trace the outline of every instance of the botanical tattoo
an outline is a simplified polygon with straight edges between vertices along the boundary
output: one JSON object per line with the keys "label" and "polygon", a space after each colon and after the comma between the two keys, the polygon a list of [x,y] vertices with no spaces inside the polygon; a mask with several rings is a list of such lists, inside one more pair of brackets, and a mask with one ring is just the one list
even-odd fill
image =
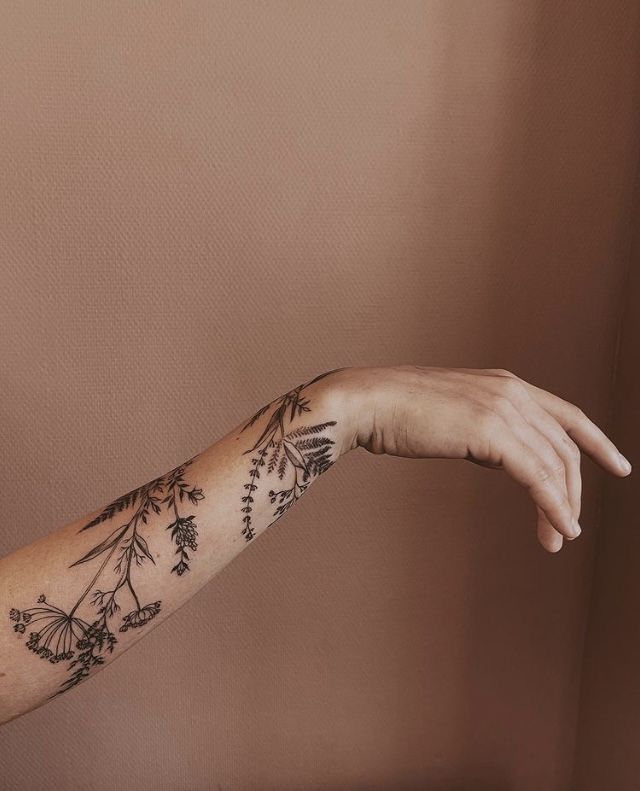
{"label": "botanical tattoo", "polygon": [[[184,515],[182,505],[196,506],[204,497],[202,489],[188,483],[183,476],[196,455],[171,471],[123,495],[105,507],[99,515],[81,528],[82,532],[126,513],[126,521],[72,564],[70,568],[100,560],[97,569],[70,609],[58,607],[41,594],[35,606],[23,610],[11,609],[9,615],[17,635],[30,634],[25,646],[39,657],[53,663],[69,660],[69,674],[55,695],[70,689],[85,679],[93,667],[103,664],[106,652],[112,653],[117,640],[112,625],[127,598],[134,608],[120,618],[119,632],[143,626],[157,615],[161,607],[161,601],[142,604],[137,594],[135,576],[147,561],[156,564],[153,555],[143,534],[150,519],[164,511],[170,523],[166,525],[178,559],[170,571],[180,576],[190,570],[190,553],[196,552],[198,533],[194,514]],[[108,585],[106,589],[96,587],[99,582]]]}
{"label": "botanical tattoo", "polygon": [[304,394],[305,389],[315,382],[341,369],[332,369],[296,387],[258,410],[242,428],[240,434],[254,424],[264,415],[270,412],[265,428],[253,446],[243,453],[252,454],[248,481],[243,485],[246,492],[242,498],[243,527],[242,533],[248,543],[256,534],[252,522],[252,512],[261,471],[265,476],[275,476],[281,482],[289,472],[288,484],[283,483],[281,489],[273,488],[268,491],[270,503],[276,506],[273,514],[275,522],[296,502],[316,477],[327,470],[334,462],[331,457],[331,447],[336,443],[324,434],[328,427],[336,425],[336,421],[329,421],[297,427],[287,432],[287,427],[294,418],[311,411],[310,400]]}

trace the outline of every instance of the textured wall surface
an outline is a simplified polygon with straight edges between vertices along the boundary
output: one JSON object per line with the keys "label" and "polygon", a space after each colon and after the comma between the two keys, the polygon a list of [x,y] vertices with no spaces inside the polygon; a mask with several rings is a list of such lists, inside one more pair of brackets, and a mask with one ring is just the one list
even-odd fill
{"label": "textured wall surface", "polygon": [[[315,2],[25,2],[5,6],[0,33],[1,235],[0,454],[0,554],[9,552],[184,461],[265,402],[312,375],[335,366],[403,363],[506,368],[579,404],[606,429],[609,412],[615,341],[628,249],[629,206],[637,157],[638,8],[634,2]],[[86,685],[2,728],[0,776],[7,791],[42,788],[90,791],[426,789],[489,791],[552,791],[569,788],[602,475],[585,460],[584,537],[553,557],[536,545],[534,505],[507,477],[463,462],[386,459],[357,451],[338,464],[300,505],[169,621]]]}
{"label": "textured wall surface", "polygon": [[[607,482],[602,520],[597,542],[598,549],[585,650],[576,762],[576,791],[597,791],[610,788],[619,791],[636,791],[640,786],[640,758],[638,751],[640,736],[640,687],[638,676],[640,665],[640,577],[638,571],[640,556],[640,533],[638,521],[638,480],[631,482]],[[617,369],[612,434],[621,447],[627,449],[635,464],[637,477],[640,464],[640,369],[638,365],[640,345],[640,190],[635,217],[635,233]]]}

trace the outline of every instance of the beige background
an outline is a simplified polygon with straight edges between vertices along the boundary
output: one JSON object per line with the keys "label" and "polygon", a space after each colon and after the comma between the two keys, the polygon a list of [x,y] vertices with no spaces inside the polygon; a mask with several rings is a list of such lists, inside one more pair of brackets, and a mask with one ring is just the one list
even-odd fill
{"label": "beige background", "polygon": [[[173,467],[284,390],[331,366],[401,363],[508,368],[578,404],[638,463],[637,277],[627,289],[640,125],[640,9],[636,2],[405,2],[30,2],[4,6],[0,28],[1,228],[0,455],[0,553],[7,553]],[[182,610],[90,683],[1,729],[0,780],[3,789],[168,790],[434,789],[484,791],[637,789],[639,719],[637,538],[633,502],[636,481],[610,481],[603,501],[604,474],[584,460],[583,538],[553,558],[536,546],[534,506],[509,478],[462,462],[386,459],[359,451],[346,457],[285,520],[233,563]]]}

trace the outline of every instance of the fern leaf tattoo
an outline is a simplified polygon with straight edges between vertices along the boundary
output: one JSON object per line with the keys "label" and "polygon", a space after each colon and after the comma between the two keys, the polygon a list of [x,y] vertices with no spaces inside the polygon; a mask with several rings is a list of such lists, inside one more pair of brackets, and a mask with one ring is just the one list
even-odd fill
{"label": "fern leaf tattoo", "polygon": [[302,392],[309,386],[328,375],[343,369],[339,368],[321,374],[313,379],[296,387],[258,410],[242,428],[241,434],[269,413],[268,419],[256,442],[243,453],[252,454],[247,481],[244,485],[245,492],[242,497],[242,534],[247,542],[256,536],[252,518],[255,500],[261,474],[266,477],[276,476],[281,482],[288,473],[292,477],[291,486],[279,490],[269,489],[268,496],[271,504],[276,506],[273,514],[275,522],[299,499],[314,478],[326,471],[334,462],[331,455],[334,441],[325,435],[327,429],[335,425],[337,421],[326,421],[315,424],[300,426],[287,433],[287,426],[296,418],[311,411],[311,400]]}

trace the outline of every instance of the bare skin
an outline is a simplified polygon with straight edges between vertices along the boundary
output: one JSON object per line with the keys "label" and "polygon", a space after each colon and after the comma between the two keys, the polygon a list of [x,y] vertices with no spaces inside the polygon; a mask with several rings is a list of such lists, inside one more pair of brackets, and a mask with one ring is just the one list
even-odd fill
{"label": "bare skin", "polygon": [[349,369],[341,375],[347,387],[360,388],[363,394],[369,394],[368,407],[364,412],[371,422],[361,422],[357,443],[373,452],[415,458],[452,458],[465,459],[489,468],[502,469],[527,489],[536,506],[538,539],[547,551],[556,552],[562,548],[563,538],[574,539],[580,532],[579,522],[582,484],[580,468],[582,452],[607,472],[625,478],[631,471],[631,466],[609,438],[576,406],[502,369],[433,368],[418,366],[401,366],[392,368]]}
{"label": "bare skin", "polygon": [[607,472],[622,478],[632,470],[608,437],[576,406],[501,369],[455,369],[403,365],[395,367],[351,367],[323,373],[279,396],[211,445],[168,472],[0,560],[0,722],[6,722],[70,690],[105,666],[172,614],[261,533],[290,510],[318,476],[329,469],[344,454],[361,446],[372,453],[413,458],[449,458],[466,460],[507,473],[527,490],[536,507],[538,540],[547,551],[555,552],[579,535],[582,452]]}

